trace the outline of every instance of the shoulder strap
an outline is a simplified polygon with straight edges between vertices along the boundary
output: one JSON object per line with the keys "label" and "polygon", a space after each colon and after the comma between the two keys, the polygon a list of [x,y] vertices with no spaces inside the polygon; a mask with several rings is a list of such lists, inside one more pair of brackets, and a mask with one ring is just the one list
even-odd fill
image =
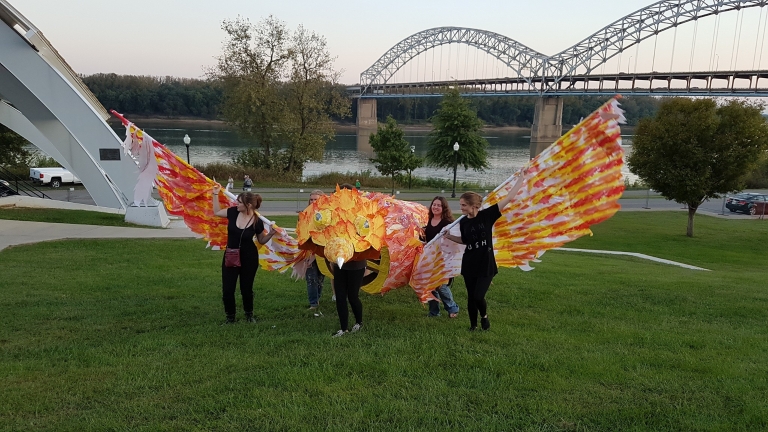
{"label": "shoulder strap", "polygon": [[255,213],[246,225],[246,227],[242,230],[239,244],[239,248],[241,248],[242,243],[242,239],[245,231],[249,226],[253,220],[255,216]]}

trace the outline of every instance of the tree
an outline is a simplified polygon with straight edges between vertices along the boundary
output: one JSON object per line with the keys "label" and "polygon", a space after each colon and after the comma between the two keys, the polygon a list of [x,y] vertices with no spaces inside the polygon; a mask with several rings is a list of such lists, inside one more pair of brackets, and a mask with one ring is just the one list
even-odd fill
{"label": "tree", "polygon": [[414,170],[422,166],[424,161],[421,157],[415,155],[412,147],[411,149],[412,151],[407,154],[404,161],[403,165],[403,169],[408,172],[409,182],[408,188],[411,189],[411,184],[412,174]]}
{"label": "tree", "polygon": [[334,137],[335,131],[331,116],[342,118],[350,115],[350,101],[336,86],[340,73],[333,69],[334,58],[328,52],[325,38],[304,28],[301,24],[294,33],[291,40],[291,67],[290,80],[286,87],[287,116],[284,128],[289,143],[286,172],[302,171],[304,163],[309,160],[321,161],[326,142]]}
{"label": "tree", "polygon": [[18,135],[10,129],[0,123],[0,166],[4,165],[9,166],[20,166],[28,163],[31,156],[31,153],[26,150],[25,147],[28,143],[25,139]]}
{"label": "tree", "polygon": [[242,135],[256,141],[261,148],[263,159],[260,164],[266,168],[271,168],[275,160],[273,153],[285,114],[285,103],[278,93],[280,80],[284,78],[286,67],[292,55],[289,49],[290,34],[284,23],[271,16],[253,26],[247,19],[225,20],[221,26],[227,35],[224,45],[224,53],[218,57],[217,65],[208,72],[209,77],[220,80],[224,87],[224,97],[222,105],[222,112],[225,119],[237,128]]}
{"label": "tree", "polygon": [[653,189],[658,191],[666,198],[688,205],[687,236],[694,237],[694,216],[699,206],[706,200],[719,197],[729,192],[740,190],[744,187],[745,178],[755,166],[768,146],[768,125],[761,114],[763,105],[740,101],[731,101],[720,106],[712,99],[693,100],[682,98],[673,98],[662,102],[656,117],[641,120],[636,131],[632,153],[628,159],[629,168]]}
{"label": "tree", "polygon": [[[453,87],[446,93],[435,116],[432,118],[433,130],[428,140],[428,146],[427,161],[430,166],[451,169],[458,163],[466,169],[471,168],[478,171],[488,167],[486,149],[489,143],[479,134],[483,124],[478,118],[476,112],[471,109],[467,100],[462,98],[457,88]],[[453,146],[457,142],[461,145],[457,155],[454,154]]]}
{"label": "tree", "polygon": [[369,142],[377,157],[370,159],[370,160],[381,174],[392,178],[392,194],[394,194],[395,182],[395,176],[403,170],[407,160],[411,155],[409,143],[404,137],[404,133],[392,116],[387,116],[385,127],[377,126],[377,132],[370,135]]}
{"label": "tree", "polygon": [[227,34],[223,54],[219,57],[217,66],[209,72],[209,77],[223,81],[224,97],[221,108],[224,118],[236,127],[244,136],[258,142],[260,153],[251,151],[246,159],[251,160],[259,166],[292,174],[300,174],[306,161],[322,159],[324,144],[335,136],[330,116],[343,117],[349,115],[350,101],[341,94],[336,82],[340,74],[333,69],[334,58],[330,56],[324,38],[299,26],[295,32],[291,32],[284,23],[271,16],[255,26],[241,18],[223,23],[222,27]]}

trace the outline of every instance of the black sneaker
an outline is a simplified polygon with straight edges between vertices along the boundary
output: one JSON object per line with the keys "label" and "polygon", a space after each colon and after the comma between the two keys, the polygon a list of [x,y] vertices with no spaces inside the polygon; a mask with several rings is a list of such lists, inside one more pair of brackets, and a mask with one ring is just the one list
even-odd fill
{"label": "black sneaker", "polygon": [[475,326],[473,326],[469,328],[468,331],[473,332],[477,330],[477,327]]}
{"label": "black sneaker", "polygon": [[246,322],[251,323],[256,323],[257,321],[257,319],[252,315],[250,315],[246,317]]}
{"label": "black sneaker", "polygon": [[229,317],[220,325],[223,326],[234,324],[236,323],[236,320],[233,318],[229,318]]}
{"label": "black sneaker", "polygon": [[490,323],[488,317],[485,317],[481,318],[481,326],[482,330],[489,330],[490,326]]}

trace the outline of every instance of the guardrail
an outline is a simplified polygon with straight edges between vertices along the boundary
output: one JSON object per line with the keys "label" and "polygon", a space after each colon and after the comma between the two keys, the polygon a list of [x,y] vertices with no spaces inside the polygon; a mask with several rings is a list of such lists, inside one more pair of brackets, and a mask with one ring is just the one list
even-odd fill
{"label": "guardrail", "polygon": [[29,184],[28,179],[19,177],[3,166],[0,166],[0,178],[7,181],[15,190],[17,193],[46,199],[53,199],[35,187]]}

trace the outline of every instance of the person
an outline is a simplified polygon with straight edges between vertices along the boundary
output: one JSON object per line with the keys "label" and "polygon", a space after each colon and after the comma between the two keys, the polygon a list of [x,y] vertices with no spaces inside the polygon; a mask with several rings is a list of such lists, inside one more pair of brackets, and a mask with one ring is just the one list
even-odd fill
{"label": "person", "polygon": [[[321,296],[324,281],[324,277],[319,268],[314,254],[310,256],[311,263],[306,271],[305,276],[307,287],[307,292],[309,303],[309,309],[315,312],[315,316],[322,316],[322,312],[316,311],[319,306],[319,300]],[[310,194],[308,205],[310,205],[326,194],[321,190],[313,190]]]}
{"label": "person", "polygon": [[[331,336],[336,337],[341,337],[348,333],[348,326],[349,312],[347,306],[347,300],[352,309],[355,319],[355,323],[351,330],[353,333],[362,329],[363,323],[363,309],[362,304],[359,298],[359,294],[366,268],[366,260],[352,260],[343,264],[340,269],[336,263],[332,263],[332,270],[334,277],[333,285],[335,290],[336,302],[336,306],[340,324],[340,329]],[[342,189],[354,189],[352,185],[344,183],[339,187]]]}
{"label": "person", "polygon": [[231,175],[230,175],[226,186],[226,190],[229,191],[233,190],[234,186],[234,181]]}
{"label": "person", "polygon": [[[447,201],[443,196],[437,196],[433,199],[429,209],[429,217],[427,225],[424,227],[425,239],[427,243],[439,234],[442,229],[452,223],[454,219]],[[441,300],[445,309],[449,314],[449,318],[456,318],[459,311],[459,307],[454,300],[450,287],[452,286],[453,279],[451,278],[447,284],[442,285],[432,292],[435,297]],[[429,316],[436,317],[440,315],[440,303],[436,300],[429,300],[428,304],[429,308]]]}
{"label": "person", "polygon": [[232,324],[236,322],[236,304],[235,295],[237,280],[240,279],[240,289],[246,321],[250,323],[256,322],[253,313],[253,284],[259,261],[258,251],[253,239],[257,237],[259,244],[266,244],[276,232],[273,228],[268,234],[264,234],[264,224],[256,212],[262,201],[261,195],[248,192],[241,193],[237,198],[237,206],[221,209],[218,198],[220,186],[216,185],[212,193],[214,215],[228,218],[227,233],[228,237],[227,248],[239,248],[241,267],[227,267],[222,259],[222,296],[226,317],[224,324]]}
{"label": "person", "polygon": [[461,213],[466,216],[459,221],[461,236],[451,235],[444,227],[445,237],[457,243],[467,245],[461,263],[461,274],[464,279],[467,291],[467,308],[470,321],[470,331],[476,331],[478,314],[481,316],[481,328],[487,331],[490,327],[485,297],[493,278],[498,272],[493,250],[492,232],[495,221],[501,217],[501,212],[511,201],[523,185],[523,181],[526,173],[523,171],[509,193],[496,204],[481,210],[482,197],[478,194],[473,192],[466,192],[460,196]]}
{"label": "person", "polygon": [[252,188],[253,182],[251,178],[250,178],[248,174],[244,175],[243,191],[248,192],[250,192]]}
{"label": "person", "polygon": [[361,184],[359,180],[360,179],[356,180],[355,184],[355,188],[359,190],[361,188]]}

